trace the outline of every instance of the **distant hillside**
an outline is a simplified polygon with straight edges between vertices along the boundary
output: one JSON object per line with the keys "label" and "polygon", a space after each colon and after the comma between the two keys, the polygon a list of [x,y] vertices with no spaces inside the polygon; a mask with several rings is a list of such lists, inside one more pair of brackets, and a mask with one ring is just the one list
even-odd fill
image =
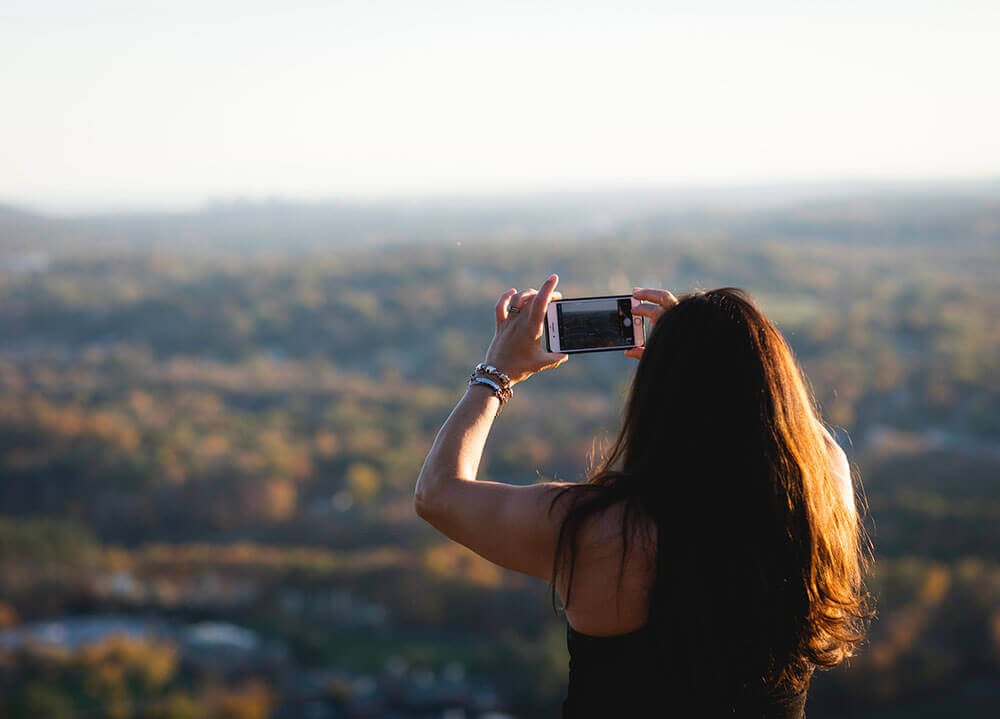
{"label": "distant hillside", "polygon": [[18,251],[23,252],[36,250],[51,245],[61,234],[60,222],[16,206],[0,204],[0,252]]}
{"label": "distant hillside", "polygon": [[935,243],[943,237],[966,246],[983,246],[1000,241],[1000,182],[950,186],[853,186],[757,188],[705,191],[603,191],[542,194],[496,198],[366,203],[326,202],[300,203],[279,201],[212,204],[191,212],[156,212],[51,217],[0,204],[0,252],[29,251],[73,254],[144,249],[221,253],[242,252],[308,252],[340,247],[364,248],[415,242],[500,242],[576,240],[597,237],[640,237],[677,236],[722,237],[752,241],[773,239],[878,244]]}

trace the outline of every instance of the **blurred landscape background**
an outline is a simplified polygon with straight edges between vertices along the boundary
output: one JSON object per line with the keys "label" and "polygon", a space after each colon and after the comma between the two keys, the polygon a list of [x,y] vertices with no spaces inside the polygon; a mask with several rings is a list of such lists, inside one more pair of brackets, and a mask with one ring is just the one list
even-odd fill
{"label": "blurred landscape background", "polygon": [[[0,691],[7,716],[418,716],[553,715],[565,685],[564,619],[551,610],[547,584],[499,569],[434,533],[412,511],[413,484],[424,455],[492,334],[491,306],[507,286],[533,286],[554,270],[566,296],[630,291],[633,283],[682,291],[730,284],[749,288],[788,335],[865,486],[877,559],[872,586],[880,610],[869,644],[851,666],[816,676],[809,716],[992,716],[1000,696],[1000,354],[1000,196],[994,183],[967,187],[829,195],[727,209],[647,197],[634,202],[598,195],[468,206],[229,205],[187,214],[57,219],[5,207],[0,213]],[[633,362],[616,354],[579,357],[526,383],[498,421],[488,449],[482,477],[508,482],[582,478],[594,440],[614,433]]]}
{"label": "blurred landscape background", "polygon": [[[492,336],[492,306],[506,288],[535,286],[556,271],[565,297],[628,292],[636,285],[690,291],[732,285],[748,290],[787,335],[864,486],[876,562],[870,585],[879,611],[867,645],[850,664],[815,676],[807,708],[810,719],[992,719],[1000,706],[1000,229],[1000,100],[993,87],[1000,5],[990,2],[667,2],[425,2],[8,0],[0,6],[0,593],[0,716],[15,719],[539,719],[558,716],[567,674],[564,618],[552,608],[547,583],[500,569],[439,536],[413,514],[413,487],[424,456]],[[480,476],[511,483],[584,479],[595,443],[614,436],[634,362],[616,354],[584,355],[526,382],[495,425]]]}

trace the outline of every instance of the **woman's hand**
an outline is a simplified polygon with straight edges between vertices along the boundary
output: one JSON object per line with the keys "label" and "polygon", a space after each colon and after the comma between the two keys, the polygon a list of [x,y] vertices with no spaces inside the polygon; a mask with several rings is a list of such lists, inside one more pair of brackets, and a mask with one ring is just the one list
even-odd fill
{"label": "woman's hand", "polygon": [[[668,291],[663,289],[633,288],[633,297],[644,301],[633,309],[633,314],[648,318],[654,325],[666,311],[676,305],[678,301],[674,295]],[[637,347],[625,351],[626,356],[636,359],[641,359],[644,351],[644,347]]]}
{"label": "woman's hand", "polygon": [[509,376],[512,384],[523,381],[536,372],[556,367],[569,359],[567,354],[546,352],[542,343],[547,307],[551,299],[558,299],[562,296],[554,290],[558,282],[558,276],[553,274],[542,284],[540,289],[509,290],[501,296],[495,307],[496,331],[486,354],[485,362],[495,367]]}

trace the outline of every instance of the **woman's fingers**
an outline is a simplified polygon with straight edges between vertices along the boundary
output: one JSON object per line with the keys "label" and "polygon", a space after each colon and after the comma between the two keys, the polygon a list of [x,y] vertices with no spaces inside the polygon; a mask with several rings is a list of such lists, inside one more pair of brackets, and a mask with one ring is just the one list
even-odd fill
{"label": "woman's fingers", "polygon": [[509,304],[510,307],[514,308],[518,308],[519,311],[524,311],[528,302],[539,292],[535,288],[530,288],[519,292],[513,296]]}
{"label": "woman's fingers", "polygon": [[[633,297],[642,301],[633,308],[633,314],[648,319],[655,324],[665,311],[678,304],[677,298],[670,292],[664,289],[648,288],[633,288]],[[644,351],[643,347],[628,348],[624,353],[625,356],[638,360],[642,358]]]}
{"label": "woman's fingers", "polygon": [[665,309],[668,309],[679,303],[677,299],[673,294],[666,290],[662,289],[640,288],[636,288],[633,292],[633,296],[641,300],[654,303]]}
{"label": "woman's fingers", "polygon": [[558,277],[555,273],[547,278],[531,301],[529,316],[530,322],[530,326],[537,327],[538,331],[540,332],[544,322],[546,309],[552,297],[558,282]]}
{"label": "woman's fingers", "polygon": [[[537,296],[538,290],[531,288],[532,289],[523,290],[514,295],[510,301],[509,305],[511,308],[515,307],[522,311],[526,308],[533,297]],[[552,293],[551,300],[562,299],[562,292],[556,291]]]}
{"label": "woman's fingers", "polygon": [[666,310],[679,303],[676,297],[667,290],[647,288],[634,288],[632,297],[644,301],[632,309],[634,314],[650,319],[654,324]]}
{"label": "woman's fingers", "polygon": [[508,311],[512,297],[517,293],[516,289],[512,288],[504,293],[499,299],[495,306],[495,317],[498,328],[507,317]]}
{"label": "woman's fingers", "polygon": [[632,308],[633,314],[650,319],[654,324],[665,311],[661,306],[654,304],[646,303],[644,304],[640,304]]}
{"label": "woman's fingers", "polygon": [[548,364],[544,365],[543,369],[552,369],[566,362],[569,358],[569,354],[555,353],[545,353],[544,357],[548,360]]}
{"label": "woman's fingers", "polygon": [[[500,297],[495,306],[495,318],[498,326],[512,317],[522,313],[529,313],[533,298],[537,296],[540,291],[533,288],[518,291],[512,287]],[[549,299],[562,299],[562,294],[557,291],[552,291]],[[517,312],[512,312],[512,308],[517,308]]]}

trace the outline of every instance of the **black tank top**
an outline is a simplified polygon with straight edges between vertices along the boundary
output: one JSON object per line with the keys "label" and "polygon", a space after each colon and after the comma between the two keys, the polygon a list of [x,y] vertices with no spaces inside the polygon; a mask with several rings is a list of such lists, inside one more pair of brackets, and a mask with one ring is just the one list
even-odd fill
{"label": "black tank top", "polygon": [[604,637],[596,637],[577,632],[567,622],[567,644],[570,655],[568,689],[562,708],[562,719],[673,717],[681,715],[703,717],[725,716],[729,719],[804,719],[806,694],[777,691],[741,702],[739,707],[714,707],[716,697],[679,695],[658,665],[652,634],[646,627],[626,634]]}

